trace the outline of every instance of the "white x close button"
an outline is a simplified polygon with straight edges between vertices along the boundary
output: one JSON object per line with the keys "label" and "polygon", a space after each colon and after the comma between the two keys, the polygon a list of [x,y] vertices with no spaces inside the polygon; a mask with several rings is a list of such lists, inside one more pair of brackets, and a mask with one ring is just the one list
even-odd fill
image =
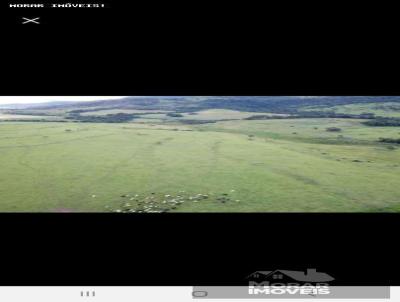
{"label": "white x close button", "polygon": [[32,23],[36,24],[40,24],[40,22],[38,20],[41,18],[39,17],[33,18],[31,19],[23,17],[22,16],[23,21],[22,24]]}

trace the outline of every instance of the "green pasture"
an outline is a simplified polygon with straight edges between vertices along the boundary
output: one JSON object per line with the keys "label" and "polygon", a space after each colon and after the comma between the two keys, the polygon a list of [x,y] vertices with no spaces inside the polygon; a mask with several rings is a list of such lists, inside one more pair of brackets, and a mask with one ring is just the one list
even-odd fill
{"label": "green pasture", "polygon": [[[281,120],[251,121],[241,120],[199,125],[181,125],[128,123],[123,124],[4,122],[0,122],[0,212],[88,212],[121,211],[125,206],[134,209],[141,205],[152,204],[153,211],[170,204],[169,212],[367,212],[400,211],[400,150],[375,141],[380,137],[400,137],[400,127],[368,127],[361,124],[359,120],[339,119],[287,119]],[[327,132],[325,128],[334,126],[342,128],[340,133]]]}

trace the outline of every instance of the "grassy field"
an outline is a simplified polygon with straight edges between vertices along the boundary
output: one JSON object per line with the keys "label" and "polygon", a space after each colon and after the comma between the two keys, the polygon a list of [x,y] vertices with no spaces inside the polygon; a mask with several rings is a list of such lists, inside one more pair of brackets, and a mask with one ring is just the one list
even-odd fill
{"label": "grassy field", "polygon": [[82,116],[101,116],[109,114],[126,113],[140,114],[144,114],[156,112],[166,112],[162,110],[146,110],[126,109],[107,109],[105,110],[101,110],[85,112],[81,113]]}
{"label": "grassy field", "polygon": [[[307,119],[251,121],[247,120],[225,121],[210,124],[188,125],[160,123],[155,119],[153,124],[127,123],[108,124],[80,123],[0,122],[0,212],[26,211],[55,212],[142,211],[199,212],[365,212],[400,211],[400,149],[376,142],[379,137],[400,138],[400,127],[368,127],[353,119]],[[325,131],[327,127],[339,127],[343,130],[338,133]]]}
{"label": "grassy field", "polygon": [[272,116],[277,115],[284,115],[284,114],[262,113],[258,113],[242,111],[231,110],[221,109],[208,109],[210,110],[205,110],[194,113],[196,114],[184,113],[183,115],[183,119],[200,120],[222,120],[233,119],[235,120],[247,118],[254,115],[259,114],[263,114]]}
{"label": "grassy field", "polygon": [[135,121],[152,122],[155,120],[159,122],[166,121],[193,120],[201,121],[220,120],[238,120],[246,118],[252,116],[256,114],[264,114],[272,116],[281,115],[285,114],[262,113],[258,113],[223,109],[215,109],[203,110],[196,112],[186,113],[182,113],[182,117],[175,117],[167,115],[168,111],[162,110],[144,110],[122,109],[109,109],[107,110],[101,110],[81,113],[81,115],[86,116],[102,116],[107,114],[128,113],[137,114],[140,118],[136,118]]}
{"label": "grassy field", "polygon": [[[253,120],[229,121],[212,124],[197,126],[197,129],[213,131],[220,131],[253,135],[260,137],[289,140],[293,142],[309,142],[325,144],[365,144],[376,144],[376,141],[381,137],[400,138],[400,127],[370,127],[362,125],[361,120],[353,119],[315,118],[303,119],[267,120]],[[336,127],[343,130],[339,132],[329,132],[325,130],[331,127]]]}

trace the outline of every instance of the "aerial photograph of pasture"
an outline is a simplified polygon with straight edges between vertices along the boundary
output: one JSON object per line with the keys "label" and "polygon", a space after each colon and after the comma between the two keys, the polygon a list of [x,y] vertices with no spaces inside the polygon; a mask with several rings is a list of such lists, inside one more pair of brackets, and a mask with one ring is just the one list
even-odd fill
{"label": "aerial photograph of pasture", "polygon": [[189,212],[202,213],[225,212],[249,213],[253,212],[360,212],[365,213],[400,212],[400,96],[96,96],[0,96],[0,212],[40,212],[63,213],[89,212],[130,213],[162,213]]}

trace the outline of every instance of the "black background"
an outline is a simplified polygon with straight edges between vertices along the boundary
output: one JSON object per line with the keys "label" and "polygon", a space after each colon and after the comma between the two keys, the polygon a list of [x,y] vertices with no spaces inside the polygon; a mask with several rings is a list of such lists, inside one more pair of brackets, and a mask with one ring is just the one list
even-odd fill
{"label": "black background", "polygon": [[[347,7],[336,13],[332,7],[315,12],[303,7],[307,14],[292,5],[284,7],[247,7],[236,5],[177,7],[167,4],[129,5],[120,3],[88,20],[82,13],[75,13],[73,21],[64,22],[70,15],[45,14],[46,24],[23,26],[14,24],[16,14],[7,9],[4,23],[1,94],[6,95],[399,95],[397,48],[387,31],[391,28],[389,16],[377,26],[375,17]],[[0,285],[223,285],[246,284],[246,276],[257,270],[317,268],[336,277],[336,284],[351,285],[400,285],[397,241],[400,219],[397,214],[171,214],[151,215],[81,214],[4,214],[0,215],[1,246],[0,255],[2,261]]]}
{"label": "black background", "polygon": [[3,259],[1,285],[247,285],[246,277],[255,271],[276,269],[304,270],[308,268],[316,268],[333,276],[337,285],[399,285],[399,278],[396,274],[398,251],[396,236],[399,225],[398,214],[172,214],[162,215],[146,214],[142,215],[94,214],[1,214],[0,226],[3,231],[1,255]]}

